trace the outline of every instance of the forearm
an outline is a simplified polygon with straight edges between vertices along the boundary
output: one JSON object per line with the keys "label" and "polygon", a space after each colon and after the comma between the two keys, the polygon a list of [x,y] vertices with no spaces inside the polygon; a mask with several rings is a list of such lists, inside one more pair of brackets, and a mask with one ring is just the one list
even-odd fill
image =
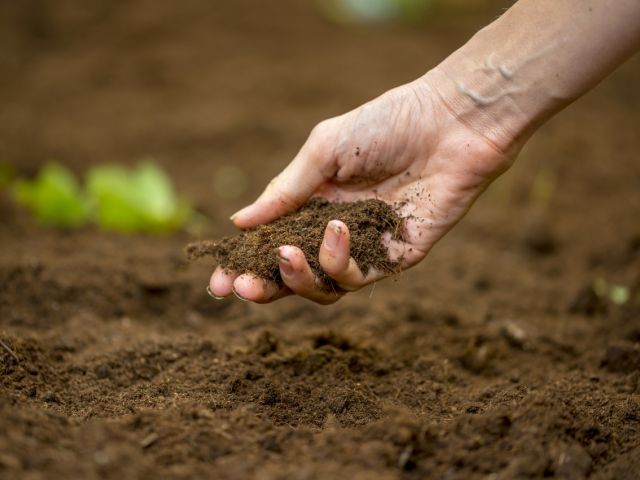
{"label": "forearm", "polygon": [[501,17],[475,35],[464,45],[423,78],[456,116],[471,128],[491,141],[502,151],[517,150],[539,125],[591,88],[636,51],[640,45],[640,0],[520,0]]}

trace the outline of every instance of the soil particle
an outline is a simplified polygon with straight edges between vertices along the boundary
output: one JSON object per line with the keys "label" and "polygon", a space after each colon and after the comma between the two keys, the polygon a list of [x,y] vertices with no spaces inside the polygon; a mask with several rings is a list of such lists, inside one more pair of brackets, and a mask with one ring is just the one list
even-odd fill
{"label": "soil particle", "polygon": [[572,479],[580,479],[585,477],[591,469],[592,463],[591,457],[585,449],[580,445],[575,443],[561,448],[560,448],[553,468],[555,475],[561,478]]}
{"label": "soil particle", "polygon": [[190,244],[186,248],[187,257],[191,260],[206,256],[213,257],[215,265],[220,265],[229,271],[248,272],[264,279],[275,281],[279,286],[283,283],[278,265],[279,261],[277,250],[280,246],[290,245],[298,247],[303,251],[312,270],[328,290],[335,289],[336,285],[320,266],[318,256],[328,222],[335,219],[340,220],[347,225],[351,239],[349,252],[365,275],[372,269],[388,273],[392,273],[398,270],[398,260],[394,261],[390,260],[386,249],[382,242],[382,235],[389,231],[393,240],[402,240],[403,221],[387,203],[376,199],[355,202],[335,203],[318,198],[313,198],[302,208],[267,225],[261,225],[244,231],[238,235],[224,238],[218,241],[207,241]]}
{"label": "soil particle", "polygon": [[508,342],[513,347],[521,349],[525,349],[527,340],[527,334],[525,330],[519,325],[513,322],[507,321],[501,327],[500,332]]}
{"label": "soil particle", "polygon": [[495,353],[494,348],[489,344],[484,336],[478,336],[470,340],[460,359],[462,366],[472,372],[478,374],[489,368],[491,360]]}
{"label": "soil particle", "polygon": [[340,350],[345,351],[349,350],[353,348],[353,346],[350,340],[332,331],[330,331],[325,334],[320,334],[313,337],[313,348],[320,348],[327,345],[334,347]]}
{"label": "soil particle", "polygon": [[271,332],[265,331],[259,335],[253,347],[255,352],[260,356],[266,356],[272,353],[277,351],[278,347],[278,341]]}
{"label": "soil particle", "polygon": [[580,314],[588,316],[592,316],[606,313],[608,306],[606,300],[597,294],[592,285],[588,284],[581,288],[574,297],[568,307],[568,312],[575,314]]}
{"label": "soil particle", "polygon": [[525,227],[523,238],[524,245],[529,252],[535,255],[543,256],[550,255],[556,252],[558,248],[558,242],[553,233],[549,225],[541,221],[534,221]]}
{"label": "soil particle", "polygon": [[630,373],[636,371],[640,371],[640,344],[628,342],[618,342],[607,347],[604,357],[601,365],[610,371],[620,373]]}
{"label": "soil particle", "polygon": [[43,396],[42,398],[44,402],[51,403],[60,403],[60,400],[57,395],[53,392],[46,392]]}
{"label": "soil particle", "polygon": [[638,478],[638,472],[640,472],[640,447],[635,447],[629,451],[622,453],[608,466],[594,478],[601,480],[607,479],[626,480],[634,480]]}

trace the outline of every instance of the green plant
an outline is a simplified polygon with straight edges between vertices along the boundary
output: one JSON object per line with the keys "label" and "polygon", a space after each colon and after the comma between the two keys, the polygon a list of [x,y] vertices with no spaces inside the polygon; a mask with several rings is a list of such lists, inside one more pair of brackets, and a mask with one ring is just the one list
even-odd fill
{"label": "green plant", "polygon": [[91,221],[96,223],[102,229],[123,232],[165,233],[180,229],[193,217],[193,211],[185,201],[178,198],[173,188],[170,178],[156,165],[146,162],[133,169],[117,166],[97,166],[89,171],[84,189],[79,186],[71,172],[60,165],[53,163],[47,163],[33,180],[21,179],[14,182],[12,190],[17,201],[32,211],[37,220],[43,225],[67,228],[79,227]]}
{"label": "green plant", "polygon": [[63,167],[54,163],[47,163],[39,172],[36,178],[32,180],[21,179],[14,182],[12,190],[16,201],[31,210],[39,223],[50,226],[71,227],[78,227],[83,225],[88,221],[90,208],[88,200],[79,187],[72,173]]}
{"label": "green plant", "polygon": [[87,178],[87,191],[90,197],[95,200],[95,220],[102,229],[126,232],[140,231],[158,233],[173,231],[181,228],[193,213],[187,203],[177,198],[169,178],[159,167],[147,162],[140,165],[132,171],[120,166],[101,166],[91,169]]}

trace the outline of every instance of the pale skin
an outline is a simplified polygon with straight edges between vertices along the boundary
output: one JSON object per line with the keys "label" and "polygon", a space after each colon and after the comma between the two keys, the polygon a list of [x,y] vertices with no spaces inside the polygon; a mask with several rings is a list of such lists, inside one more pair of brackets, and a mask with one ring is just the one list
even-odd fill
{"label": "pale skin", "polygon": [[[231,217],[236,227],[245,228],[269,222],[302,206],[313,195],[335,200],[348,201],[377,197],[389,203],[405,202],[398,213],[406,217],[403,243],[383,238],[392,258],[399,258],[403,269],[415,266],[462,217],[491,182],[509,168],[523,145],[539,126],[600,81],[640,48],[640,0],[521,0],[498,19],[475,35],[462,47],[421,78],[390,91],[352,111],[318,124],[292,162],[272,181],[257,200]],[[362,272],[349,255],[349,232],[347,226],[337,218],[328,223],[319,255],[320,266],[341,288],[332,292],[320,286],[300,249],[285,244],[278,249],[279,265],[284,283],[282,287],[244,272],[229,272],[217,267],[210,280],[209,290],[218,299],[234,294],[244,300],[266,303],[295,293],[323,305],[335,302],[347,292],[357,290],[385,276],[379,271]]]}

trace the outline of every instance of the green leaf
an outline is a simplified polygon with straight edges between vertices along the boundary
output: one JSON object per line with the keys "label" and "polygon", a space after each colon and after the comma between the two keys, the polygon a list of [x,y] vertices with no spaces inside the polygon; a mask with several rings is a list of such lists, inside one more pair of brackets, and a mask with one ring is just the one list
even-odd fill
{"label": "green leaf", "polygon": [[72,228],[82,226],[87,222],[89,213],[89,203],[79,188],[73,175],[65,168],[55,163],[50,163],[43,166],[37,177],[32,180],[17,180],[13,185],[13,194],[16,201],[32,211],[37,220],[44,225],[68,228]]}
{"label": "green leaf", "polygon": [[182,227],[193,213],[185,202],[177,198],[170,180],[163,170],[151,163],[144,163],[133,171],[117,166],[107,166],[95,167],[89,172],[87,180],[87,191],[96,203],[97,222],[102,229],[124,232],[139,232],[160,233],[174,231]]}

